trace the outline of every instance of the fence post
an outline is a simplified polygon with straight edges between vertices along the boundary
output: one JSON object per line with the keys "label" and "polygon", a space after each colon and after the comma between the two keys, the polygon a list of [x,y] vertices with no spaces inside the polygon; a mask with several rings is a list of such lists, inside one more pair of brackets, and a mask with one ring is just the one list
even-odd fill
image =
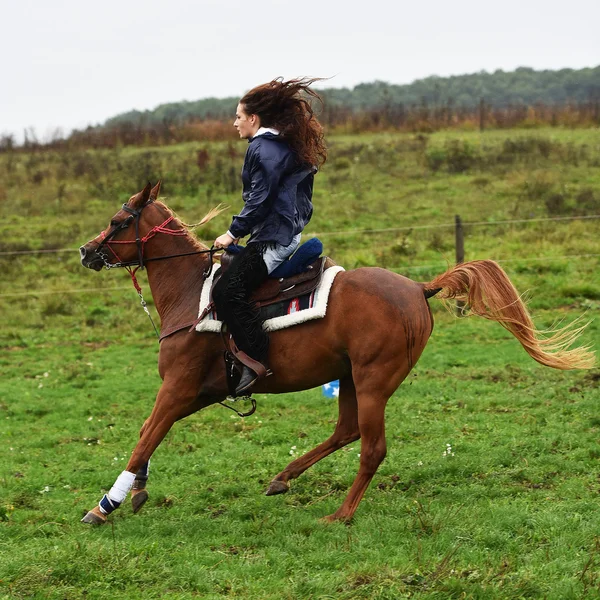
{"label": "fence post", "polygon": [[[456,257],[456,265],[460,264],[464,262],[464,234],[461,219],[459,215],[455,215],[455,235]],[[458,300],[456,307],[458,317],[463,315],[464,302]]]}
{"label": "fence post", "polygon": [[484,97],[480,97],[479,108],[479,124],[480,132],[483,132],[485,130],[486,110],[485,101]]}

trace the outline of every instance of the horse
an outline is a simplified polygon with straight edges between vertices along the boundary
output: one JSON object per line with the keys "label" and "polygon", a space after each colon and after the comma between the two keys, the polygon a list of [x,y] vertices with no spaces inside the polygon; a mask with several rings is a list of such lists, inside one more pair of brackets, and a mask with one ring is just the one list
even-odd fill
{"label": "horse", "polygon": [[[312,388],[339,379],[338,418],[332,436],[289,464],[270,481],[266,495],[287,493],[290,481],[333,452],[360,439],[360,464],[355,480],[339,509],[323,520],[349,522],[386,453],[385,410],[387,402],[418,361],[433,330],[433,318],[427,299],[434,297],[463,301],[473,314],[495,321],[511,332],[535,361],[554,369],[585,369],[594,366],[594,353],[587,347],[571,348],[585,326],[576,323],[544,334],[537,331],[524,303],[505,272],[491,259],[458,264],[427,283],[419,283],[385,269],[366,267],[340,272],[333,281],[325,317],[271,333],[269,364],[273,374],[257,383],[252,391],[261,394],[288,393]],[[147,484],[149,459],[175,422],[228,397],[223,339],[218,333],[189,331],[197,319],[204,272],[213,264],[212,253],[159,198],[160,182],[132,196],[112,218],[106,230],[80,248],[82,266],[92,269],[127,267],[137,288],[135,270],[145,267],[155,306],[162,324],[158,368],[162,382],[151,413],[141,428],[140,437],[125,468],[107,495],[81,520],[86,523],[103,524],[131,490],[133,510],[137,513],[148,499]],[[200,223],[206,223],[219,212],[213,209]]]}

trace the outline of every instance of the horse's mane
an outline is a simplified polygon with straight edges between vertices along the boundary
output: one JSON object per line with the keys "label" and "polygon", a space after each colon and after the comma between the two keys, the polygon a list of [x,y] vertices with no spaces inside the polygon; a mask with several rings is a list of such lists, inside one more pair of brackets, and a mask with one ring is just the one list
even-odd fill
{"label": "horse's mane", "polygon": [[207,249],[206,245],[201,242],[196,236],[192,229],[203,226],[229,208],[227,205],[220,204],[209,211],[198,223],[190,224],[186,223],[180,218],[177,215],[174,211],[161,201],[155,199],[154,203],[163,209],[176,220],[176,224],[187,230],[191,241],[192,241],[195,247],[202,250]]}

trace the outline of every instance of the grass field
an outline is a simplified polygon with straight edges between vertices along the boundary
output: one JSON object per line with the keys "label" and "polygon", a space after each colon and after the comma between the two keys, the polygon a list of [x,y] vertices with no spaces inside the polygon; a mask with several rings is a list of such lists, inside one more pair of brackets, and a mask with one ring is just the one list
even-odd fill
{"label": "grass field", "polygon": [[[240,208],[237,178],[245,145],[214,144],[79,154],[0,155],[0,252],[74,249],[44,254],[0,254],[2,327],[0,335],[0,598],[221,598],[486,598],[600,598],[600,519],[598,511],[600,440],[600,371],[558,372],[540,366],[498,325],[474,318],[457,320],[432,299],[436,328],[420,363],[390,401],[387,412],[388,453],[350,526],[322,524],[318,519],[338,509],[358,469],[358,441],[321,462],[295,481],[286,496],[263,497],[267,482],[291,460],[329,436],[337,416],[336,404],[317,390],[258,399],[258,413],[245,420],[217,405],[178,423],[153,457],[149,490],[152,497],[138,516],[126,504],[100,529],[78,523],[124,467],[159,385],[156,338],[125,273],[87,272],[79,264],[76,248],[103,228],[120,204],[150,179],[164,178],[165,201],[190,223],[221,200]],[[468,222],[512,221],[511,223],[466,226],[466,258],[498,258],[520,290],[530,292],[532,312],[541,328],[585,314],[592,321],[581,342],[598,346],[600,219],[570,219],[600,214],[600,137],[597,130],[530,130],[417,136],[386,134],[332,138],[330,159],[316,181],[315,216],[308,229],[319,233],[329,254],[346,267],[381,265],[419,280],[429,280],[453,261],[453,228],[421,228],[452,223],[456,213]],[[229,212],[197,235],[211,240],[228,225]],[[412,229],[340,234],[336,231],[412,227]],[[209,154],[205,165],[197,152]]]}

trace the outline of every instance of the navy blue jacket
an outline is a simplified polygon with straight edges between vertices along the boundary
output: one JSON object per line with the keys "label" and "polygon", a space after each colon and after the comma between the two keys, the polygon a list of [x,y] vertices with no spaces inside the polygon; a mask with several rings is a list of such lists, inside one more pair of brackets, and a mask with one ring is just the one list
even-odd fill
{"label": "navy blue jacket", "polygon": [[248,243],[275,242],[286,246],[290,244],[294,236],[302,231],[311,218],[313,210],[312,201],[313,183],[315,168],[305,165],[299,164],[297,157],[282,137],[269,133],[251,139],[246,153],[242,173],[244,207],[239,215],[234,216],[229,231],[236,238],[251,235]]}

